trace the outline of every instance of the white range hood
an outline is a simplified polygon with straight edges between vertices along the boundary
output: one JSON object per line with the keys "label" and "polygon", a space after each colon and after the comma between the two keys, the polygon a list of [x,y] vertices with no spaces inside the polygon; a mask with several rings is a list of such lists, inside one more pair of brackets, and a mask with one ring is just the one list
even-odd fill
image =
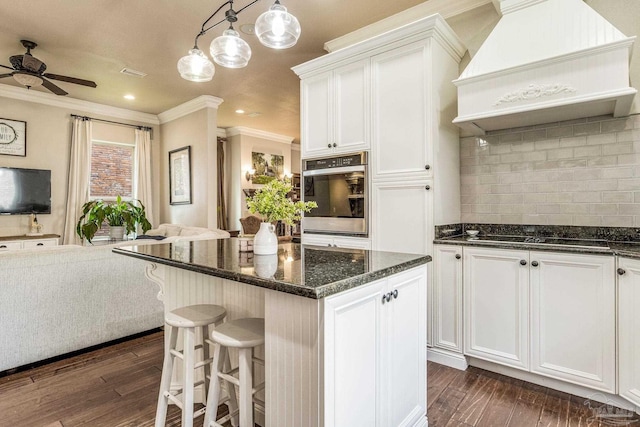
{"label": "white range hood", "polygon": [[502,0],[500,5],[503,16],[461,75],[454,83],[458,89],[458,116],[453,122],[464,129],[475,134],[482,134],[486,131],[554,122],[601,115],[625,116],[629,113],[636,90],[629,84],[629,65],[631,50],[635,37],[627,37],[581,0]]}

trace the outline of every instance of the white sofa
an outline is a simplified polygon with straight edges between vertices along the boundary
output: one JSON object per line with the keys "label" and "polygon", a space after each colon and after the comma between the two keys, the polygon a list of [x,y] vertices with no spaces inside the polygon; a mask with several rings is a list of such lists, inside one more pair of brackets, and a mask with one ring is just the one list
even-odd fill
{"label": "white sofa", "polygon": [[184,227],[185,233],[181,236],[170,236],[162,241],[144,240],[121,242],[115,245],[89,246],[65,245],[0,252],[0,372],[29,364],[159,327],[163,325],[163,307],[157,296],[159,289],[157,285],[145,277],[145,261],[112,253],[113,246],[165,243],[177,240],[229,237],[228,233],[221,230],[209,230],[193,236],[186,236],[187,230],[194,227]]}
{"label": "white sofa", "polygon": [[173,241],[188,240],[201,240],[223,238],[230,237],[229,233],[223,230],[189,226],[178,224],[162,224],[157,227],[159,228],[150,230],[144,235],[151,236],[162,236],[166,238],[160,241],[164,243],[169,243]]}

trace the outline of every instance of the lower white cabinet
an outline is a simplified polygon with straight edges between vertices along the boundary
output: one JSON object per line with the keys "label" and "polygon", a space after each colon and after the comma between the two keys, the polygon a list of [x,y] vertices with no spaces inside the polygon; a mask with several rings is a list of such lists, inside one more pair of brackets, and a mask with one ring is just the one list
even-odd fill
{"label": "lower white cabinet", "polygon": [[531,372],[600,390],[615,393],[616,376],[615,336],[616,330],[614,257],[607,256],[531,251],[530,256],[531,314]]}
{"label": "lower white cabinet", "polygon": [[[325,427],[373,427],[426,425],[426,267],[419,267],[372,283],[365,287],[326,298],[324,307],[325,335]],[[345,398],[354,395],[360,396],[357,400]]]}
{"label": "lower white cabinet", "polygon": [[619,356],[618,363],[619,393],[622,397],[636,405],[640,406],[640,277],[640,259],[619,258],[618,263],[618,351]]}
{"label": "lower white cabinet", "polygon": [[14,250],[19,249],[30,248],[34,248],[46,246],[58,246],[58,237],[49,237],[51,238],[44,237],[46,238],[33,239],[33,238],[10,240],[0,240],[0,251]]}
{"label": "lower white cabinet", "polygon": [[529,296],[528,251],[478,248],[464,248],[464,301],[465,327],[464,352],[468,355],[524,370],[529,370]]}
{"label": "lower white cabinet", "polygon": [[337,247],[353,249],[360,249],[371,250],[371,244],[370,240],[366,238],[350,237],[344,237],[329,235],[311,234],[303,233],[301,240],[303,244],[332,247]]}
{"label": "lower white cabinet", "polygon": [[432,346],[462,354],[463,348],[463,315],[462,311],[463,277],[462,247],[451,245],[435,245],[433,262],[435,266],[433,285],[433,296],[431,300],[431,319],[433,323],[433,332]]}

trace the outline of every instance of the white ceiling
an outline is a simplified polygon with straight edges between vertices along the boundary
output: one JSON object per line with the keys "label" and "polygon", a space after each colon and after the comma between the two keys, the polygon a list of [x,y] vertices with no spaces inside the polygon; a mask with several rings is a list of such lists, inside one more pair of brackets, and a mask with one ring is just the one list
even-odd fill
{"label": "white ceiling", "polygon": [[[180,79],[175,63],[193,46],[193,41],[203,22],[222,2],[199,0],[58,0],[30,0],[21,2],[5,1],[0,3],[0,64],[9,65],[8,56],[25,53],[19,40],[28,39],[39,44],[32,54],[47,64],[47,72],[96,81],[96,89],[55,81],[70,97],[143,112],[157,114],[201,95],[214,95],[225,100],[219,109],[218,127],[244,126],[293,137],[299,140],[299,79],[289,68],[327,53],[322,49],[325,42],[419,4],[422,0],[282,0],[282,4],[299,19],[303,33],[296,47],[281,51],[271,50],[261,45],[254,36],[241,34],[252,48],[253,56],[247,68],[234,70],[216,66],[216,74],[210,83],[194,83]],[[252,24],[258,16],[272,4],[272,0],[262,0],[240,14],[236,29],[245,24]],[[208,54],[210,42],[225,29],[224,23],[200,38],[199,47]],[[119,73],[125,67],[148,73],[143,79]],[[261,113],[257,118],[235,114],[235,109]],[[234,9],[239,10],[250,0],[235,0]],[[3,78],[0,83],[19,86],[12,78]],[[131,102],[122,97],[131,93],[137,98]],[[32,89],[47,92],[44,88]]]}

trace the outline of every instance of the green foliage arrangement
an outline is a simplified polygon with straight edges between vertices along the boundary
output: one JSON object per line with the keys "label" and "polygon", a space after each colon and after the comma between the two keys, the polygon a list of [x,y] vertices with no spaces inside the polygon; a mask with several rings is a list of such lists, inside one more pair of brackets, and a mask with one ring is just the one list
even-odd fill
{"label": "green foliage arrangement", "polygon": [[77,223],[76,228],[76,233],[82,238],[90,242],[105,221],[110,226],[125,226],[127,234],[135,231],[138,223],[145,234],[151,228],[151,224],[146,217],[145,207],[139,200],[131,201],[124,201],[119,195],[114,204],[100,200],[94,200],[84,204],[82,210],[82,214]]}
{"label": "green foliage arrangement", "polygon": [[313,201],[307,202],[293,202],[288,195],[293,188],[289,179],[283,180],[273,180],[269,182],[263,187],[257,190],[252,197],[247,198],[247,205],[250,212],[254,214],[259,214],[265,218],[266,222],[282,221],[290,225],[301,219],[301,214],[317,207],[317,203]]}

